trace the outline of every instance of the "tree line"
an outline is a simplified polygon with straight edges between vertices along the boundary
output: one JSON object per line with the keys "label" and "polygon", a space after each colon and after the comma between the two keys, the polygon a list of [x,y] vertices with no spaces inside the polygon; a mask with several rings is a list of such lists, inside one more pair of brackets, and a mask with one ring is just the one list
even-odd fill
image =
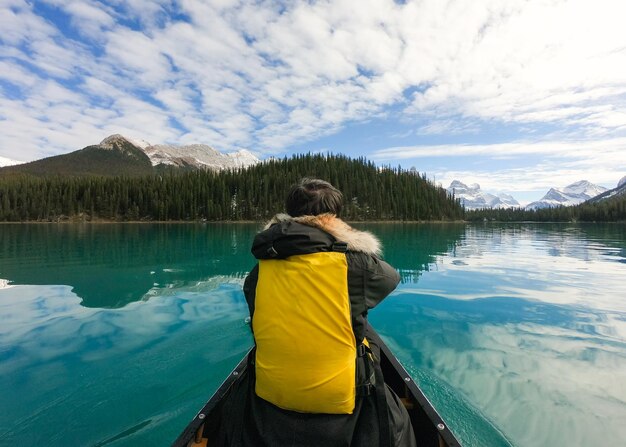
{"label": "tree line", "polygon": [[435,185],[422,174],[391,167],[380,168],[363,158],[354,159],[340,155],[319,155],[305,154],[282,159],[273,159],[248,168],[216,172],[203,170],[135,176],[60,176],[36,177],[24,174],[11,175],[0,179],[0,221],[112,220],[117,221],[185,221],[190,220],[223,221],[264,220],[283,210],[284,198],[289,187],[303,177],[316,177],[329,181],[344,193],[344,205],[343,218],[356,221],[377,220],[462,220],[465,212],[459,203],[442,188]]}
{"label": "tree line", "polygon": [[626,195],[623,195],[596,202],[587,202],[574,206],[563,206],[533,210],[526,210],[522,208],[500,209],[490,209],[472,210],[465,213],[465,219],[472,222],[481,221],[518,222],[526,221],[547,222],[622,222],[626,221]]}

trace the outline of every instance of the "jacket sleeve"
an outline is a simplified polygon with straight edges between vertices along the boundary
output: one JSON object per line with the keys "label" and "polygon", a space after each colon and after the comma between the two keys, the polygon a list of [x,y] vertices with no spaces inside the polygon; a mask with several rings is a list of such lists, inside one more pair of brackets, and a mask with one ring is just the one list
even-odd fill
{"label": "jacket sleeve", "polygon": [[359,252],[347,252],[348,264],[348,280],[352,309],[354,315],[359,315],[373,308],[394,290],[397,286],[400,280],[398,272],[390,265],[384,261],[372,255]]}
{"label": "jacket sleeve", "polygon": [[372,309],[377,305],[396,288],[400,281],[399,273],[388,263],[374,256],[369,256],[366,278],[366,289],[365,297],[367,308]]}
{"label": "jacket sleeve", "polygon": [[255,266],[245,279],[244,282],[243,289],[246,301],[248,305],[250,317],[251,318],[253,317],[255,308],[255,302],[256,290],[258,279],[259,266],[257,263]]}

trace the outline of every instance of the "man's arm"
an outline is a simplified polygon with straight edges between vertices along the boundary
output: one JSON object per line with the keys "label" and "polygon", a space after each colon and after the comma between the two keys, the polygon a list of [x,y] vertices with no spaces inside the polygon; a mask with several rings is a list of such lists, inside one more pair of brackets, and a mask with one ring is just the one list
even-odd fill
{"label": "man's arm", "polygon": [[255,266],[245,279],[243,287],[244,294],[248,305],[250,317],[251,318],[253,317],[255,308],[255,300],[256,290],[258,279],[259,266],[257,263]]}
{"label": "man's arm", "polygon": [[377,305],[396,288],[400,281],[399,273],[388,263],[380,259],[370,255],[367,263],[366,290],[365,296],[367,308],[372,309]]}
{"label": "man's arm", "polygon": [[348,278],[351,301],[352,308],[354,315],[359,315],[374,307],[379,303],[395,289],[400,280],[399,274],[393,267],[384,261],[372,255],[360,252],[347,252],[349,271]]}

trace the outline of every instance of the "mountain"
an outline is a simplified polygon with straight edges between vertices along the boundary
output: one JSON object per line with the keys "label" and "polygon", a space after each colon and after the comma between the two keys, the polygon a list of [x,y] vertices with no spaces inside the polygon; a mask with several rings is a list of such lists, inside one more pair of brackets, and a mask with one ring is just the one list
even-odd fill
{"label": "mountain", "polygon": [[123,137],[116,135],[112,135],[97,145],[88,146],[80,150],[65,154],[46,158],[23,164],[0,168],[0,175],[19,174],[29,174],[37,176],[64,175],[101,175],[105,176],[126,175],[132,176],[149,174],[154,171],[147,155],[138,147]]}
{"label": "mountain", "polygon": [[598,202],[615,197],[622,196],[626,195],[626,175],[618,182],[617,187],[606,191],[588,200],[589,203],[594,203]]}
{"label": "mountain", "polygon": [[538,201],[529,204],[524,208],[531,210],[561,206],[570,206],[577,205],[601,194],[607,190],[607,188],[593,184],[585,180],[582,180],[569,185],[564,188],[552,188]]}
{"label": "mountain", "polygon": [[478,184],[467,185],[455,179],[447,189],[449,194],[454,194],[455,198],[460,199],[461,203],[467,210],[471,210],[487,208],[514,208],[522,206],[510,195],[501,193],[496,195],[485,192],[483,192]]}
{"label": "mountain", "polygon": [[164,167],[171,166],[179,168],[192,169],[208,169],[217,170],[247,167],[259,163],[259,159],[247,150],[241,150],[237,152],[228,154],[224,154],[207,145],[198,144],[184,146],[162,145],[158,145],[148,146],[143,149],[150,159],[152,165],[156,167],[160,166]]}
{"label": "mountain", "polygon": [[243,150],[230,154],[223,154],[209,146],[199,144],[184,146],[162,145],[152,145],[146,141],[127,138],[118,134],[107,137],[99,144],[86,147],[80,150],[19,165],[0,168],[0,176],[22,173],[38,176],[61,175],[95,175],[112,176],[123,175],[130,176],[145,175],[171,169],[190,170],[201,169],[220,170],[251,166],[260,162],[250,151]]}

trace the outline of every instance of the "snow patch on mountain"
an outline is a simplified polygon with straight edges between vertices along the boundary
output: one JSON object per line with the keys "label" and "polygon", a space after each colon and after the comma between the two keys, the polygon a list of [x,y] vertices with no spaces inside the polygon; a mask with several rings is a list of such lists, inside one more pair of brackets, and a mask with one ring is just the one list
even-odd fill
{"label": "snow patch on mountain", "polygon": [[11,159],[3,157],[0,156],[0,167],[11,166],[20,164],[24,163],[24,162]]}
{"label": "snow patch on mountain", "polygon": [[605,192],[591,199],[590,202],[595,203],[593,202],[598,202],[618,196],[626,195],[626,176],[619,181],[616,187]]}
{"label": "snow patch on mountain", "polygon": [[494,194],[482,191],[479,184],[474,183],[469,186],[455,179],[447,189],[448,193],[453,194],[456,198],[460,199],[462,205],[468,210],[488,208],[515,208],[521,206],[517,200],[510,195],[502,193]]}
{"label": "snow patch on mountain", "polygon": [[200,144],[195,144],[182,146],[166,145],[159,144],[147,147],[144,151],[150,159],[154,167],[160,164],[176,166],[192,166],[218,169],[220,165],[220,161],[225,156],[208,145]]}
{"label": "snow patch on mountain", "polygon": [[569,185],[564,188],[552,188],[538,201],[533,202],[527,205],[525,209],[538,209],[561,206],[574,206],[586,201],[607,191],[607,188],[593,184],[585,180],[582,180]]}
{"label": "snow patch on mountain", "polygon": [[227,154],[228,157],[232,158],[234,163],[236,167],[242,168],[254,165],[260,162],[258,158],[248,150],[243,149],[236,152]]}
{"label": "snow patch on mountain", "polygon": [[152,166],[165,165],[179,167],[186,167],[217,170],[240,168],[251,166],[260,162],[258,158],[248,150],[242,150],[232,153],[224,154],[205,144],[194,144],[181,146],[160,144],[152,145],[144,140],[128,138],[116,133],[104,139],[99,145],[104,148],[112,149],[122,142],[129,143],[144,152],[149,158]]}
{"label": "snow patch on mountain", "polygon": [[201,144],[193,144],[184,146],[164,145],[156,145],[147,147],[143,150],[148,156],[154,166],[161,164],[176,166],[180,167],[189,166],[199,168],[218,170],[247,167],[259,163],[260,160],[250,152],[246,150],[242,150],[228,154],[224,154],[207,145]]}
{"label": "snow patch on mountain", "polygon": [[151,146],[152,145],[148,142],[144,140],[140,139],[126,138],[130,143],[139,148],[143,150],[147,149],[146,148]]}

